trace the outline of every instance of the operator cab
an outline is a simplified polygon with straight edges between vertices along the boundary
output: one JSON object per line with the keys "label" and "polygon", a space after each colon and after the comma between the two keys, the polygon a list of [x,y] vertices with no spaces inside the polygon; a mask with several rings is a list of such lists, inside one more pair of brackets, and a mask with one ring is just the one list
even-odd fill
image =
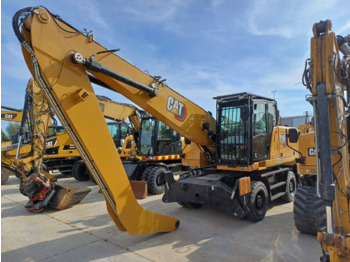
{"label": "operator cab", "polygon": [[268,159],[269,157],[272,131],[277,122],[278,117],[277,102],[273,99],[248,93],[241,93],[237,94],[214,97],[217,101],[217,128],[216,146],[218,161],[218,165],[239,166],[249,166],[256,162]]}
{"label": "operator cab", "polygon": [[182,150],[181,145],[181,136],[175,131],[157,119],[153,117],[144,117],[141,122],[141,124],[138,149],[139,147],[139,154],[142,156],[148,156],[171,155],[176,155],[181,154]]}
{"label": "operator cab", "polygon": [[132,134],[132,129],[125,123],[121,121],[117,121],[113,122],[108,122],[107,124],[115,145],[118,149],[120,152],[122,145],[123,147],[124,140],[128,135]]}

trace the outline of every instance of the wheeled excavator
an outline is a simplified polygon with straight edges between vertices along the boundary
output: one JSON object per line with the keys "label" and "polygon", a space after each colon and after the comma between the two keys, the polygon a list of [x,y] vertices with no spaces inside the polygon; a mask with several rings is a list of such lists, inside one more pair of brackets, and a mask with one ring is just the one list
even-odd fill
{"label": "wheeled excavator", "polygon": [[[310,160],[300,167],[305,174],[302,185],[298,189],[294,205],[294,217],[296,221],[297,228],[303,232],[303,229],[311,223],[315,223],[318,227],[311,225],[317,231],[317,240],[321,245],[323,254],[319,260],[323,262],[330,261],[350,261],[350,211],[349,207],[350,199],[349,150],[349,137],[348,128],[349,124],[350,72],[350,35],[343,37],[332,32],[332,22],[328,20],[313,24],[313,35],[310,46],[311,52],[311,58],[307,60],[303,76],[303,81],[311,93],[307,100],[313,105],[314,117],[313,132],[309,132],[310,138],[304,147],[309,151],[305,158]],[[309,209],[300,210],[299,206],[305,206]],[[298,227],[298,223],[305,226]]]}
{"label": "wheeled excavator", "polygon": [[13,26],[15,33],[21,44],[24,57],[28,68],[43,91],[47,100],[79,151],[91,174],[105,196],[108,211],[119,229],[134,234],[145,234],[174,231],[179,225],[179,220],[174,218],[144,210],[136,201],[116,148],[113,146],[92,86],[92,81],[99,82],[129,99],[185,138],[185,143],[200,148],[201,154],[196,155],[198,159],[190,159],[194,155],[188,154],[189,160],[184,157],[183,161],[192,171],[175,181],[171,171],[165,171],[161,177],[165,186],[164,202],[177,202],[186,207],[198,207],[203,204],[210,205],[238,217],[246,217],[253,221],[263,220],[266,212],[268,201],[282,197],[287,201],[293,201],[297,180],[295,175],[296,165],[297,129],[277,125],[278,113],[276,100],[248,93],[242,93],[215,97],[217,104],[217,122],[211,114],[167,86],[162,78],[152,76],[134,66],[115,54],[118,49],[109,50],[95,41],[92,34],[81,32],[43,7],[31,7],[20,10],[14,15]]}
{"label": "wheeled excavator", "polygon": [[[170,170],[179,175],[184,169],[181,163],[182,147],[182,140],[179,134],[168,126],[149,114],[130,105],[114,102],[107,97],[97,96],[102,111],[107,119],[114,120],[119,120],[124,121],[128,118],[133,127],[132,132],[120,129],[121,136],[117,143],[115,138],[114,138],[118,151],[119,155],[122,160],[124,168],[130,180],[137,181],[147,181],[147,191],[152,194],[160,194],[164,192],[164,184],[160,183],[160,177],[163,171]],[[81,174],[81,180],[89,180],[89,172],[79,172]],[[120,141],[127,133],[133,133],[124,139],[122,147]],[[116,129],[110,126],[109,126],[111,133]],[[81,168],[87,168],[82,163]]]}

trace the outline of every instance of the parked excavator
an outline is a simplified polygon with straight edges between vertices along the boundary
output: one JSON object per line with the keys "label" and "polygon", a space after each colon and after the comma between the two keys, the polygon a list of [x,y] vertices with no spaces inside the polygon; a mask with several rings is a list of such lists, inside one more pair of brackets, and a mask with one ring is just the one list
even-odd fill
{"label": "parked excavator", "polygon": [[349,124],[350,72],[350,35],[343,37],[332,32],[332,22],[328,20],[313,24],[313,35],[310,46],[311,52],[311,58],[307,60],[303,76],[303,82],[312,95],[306,99],[313,105],[314,121],[312,128],[307,131],[304,141],[300,136],[299,143],[305,153],[305,162],[299,166],[300,171],[303,175],[294,202],[294,215],[296,226],[301,232],[313,233],[317,230],[317,240],[321,245],[323,254],[319,260],[323,262],[332,261],[350,261],[350,212],[349,208],[350,198],[349,154],[349,137],[348,128]]}
{"label": "parked excavator", "polygon": [[[14,15],[13,22],[14,31],[22,46],[23,53],[27,66],[42,90],[47,100],[79,151],[91,174],[105,196],[108,211],[119,229],[134,234],[145,234],[174,231],[179,225],[179,220],[174,218],[148,211],[139,206],[132,192],[130,184],[117,151],[112,142],[91,83],[98,82],[121,94],[167,125],[185,138],[185,143],[200,149],[201,154],[184,156],[183,162],[192,169],[187,175],[183,175],[176,182],[171,171],[165,171],[161,177],[165,186],[164,202],[177,202],[186,207],[198,207],[203,204],[210,205],[238,217],[246,217],[255,222],[264,218],[269,200],[273,200],[282,197],[287,201],[292,201],[297,183],[296,168],[297,128],[277,126],[278,113],[277,104],[274,99],[246,93],[216,97],[217,105],[217,123],[211,114],[168,87],[160,77],[153,77],[114,54],[118,49],[108,50],[95,41],[92,34],[81,32],[43,7],[31,7],[20,10]],[[32,174],[25,179],[31,180]],[[45,176],[40,172],[37,176]]]}
{"label": "parked excavator", "polygon": [[165,192],[164,183],[162,183],[161,176],[164,171],[169,170],[179,175],[188,170],[181,164],[182,148],[182,140],[180,135],[165,124],[154,117],[149,115],[142,117],[139,132],[139,137],[137,143],[137,151],[131,156],[129,160],[124,160],[123,165],[130,180],[147,181],[147,189],[150,194],[161,194]]}

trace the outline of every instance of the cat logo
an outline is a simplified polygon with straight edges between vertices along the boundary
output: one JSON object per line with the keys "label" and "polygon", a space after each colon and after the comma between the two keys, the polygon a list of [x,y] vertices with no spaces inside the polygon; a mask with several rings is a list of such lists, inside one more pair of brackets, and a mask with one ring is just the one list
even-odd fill
{"label": "cat logo", "polygon": [[167,110],[175,115],[175,118],[180,121],[183,122],[187,116],[187,110],[185,105],[184,104],[173,97],[171,96],[169,96],[167,102]]}
{"label": "cat logo", "polygon": [[1,114],[1,118],[4,120],[9,119],[14,120],[17,116],[17,114],[11,113],[7,113],[5,114]]}
{"label": "cat logo", "polygon": [[53,146],[55,146],[57,141],[56,137],[55,139],[50,140],[46,142],[46,147]]}
{"label": "cat logo", "polygon": [[316,149],[314,148],[308,148],[308,155],[311,156],[316,156]]}

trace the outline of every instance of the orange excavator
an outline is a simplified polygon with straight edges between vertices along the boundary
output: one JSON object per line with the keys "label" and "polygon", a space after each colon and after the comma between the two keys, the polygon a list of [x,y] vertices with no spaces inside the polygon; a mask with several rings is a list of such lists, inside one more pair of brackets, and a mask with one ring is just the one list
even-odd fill
{"label": "orange excavator", "polygon": [[[18,11],[13,17],[13,28],[20,43],[27,66],[45,95],[48,102],[76,146],[89,170],[105,197],[108,211],[118,228],[131,234],[148,234],[158,232],[169,232],[175,230],[179,225],[178,219],[144,210],[136,201],[127,176],[117,151],[113,144],[91,83],[99,83],[126,97],[185,138],[185,143],[198,150],[196,154],[187,153],[181,160],[192,170],[176,181],[171,171],[164,171],[158,183],[165,184],[164,202],[176,202],[186,207],[198,207],[204,204],[209,205],[238,217],[246,217],[252,221],[259,221],[264,218],[267,208],[268,202],[281,197],[286,201],[292,201],[297,183],[296,166],[297,129],[277,125],[278,114],[277,103],[274,99],[247,93],[242,93],[215,97],[217,104],[217,122],[211,114],[167,86],[160,77],[154,77],[134,66],[115,54],[118,49],[109,50],[95,41],[92,33],[83,33],[43,7],[30,7]],[[32,173],[25,178],[31,181]],[[45,176],[40,172],[37,176]]]}

